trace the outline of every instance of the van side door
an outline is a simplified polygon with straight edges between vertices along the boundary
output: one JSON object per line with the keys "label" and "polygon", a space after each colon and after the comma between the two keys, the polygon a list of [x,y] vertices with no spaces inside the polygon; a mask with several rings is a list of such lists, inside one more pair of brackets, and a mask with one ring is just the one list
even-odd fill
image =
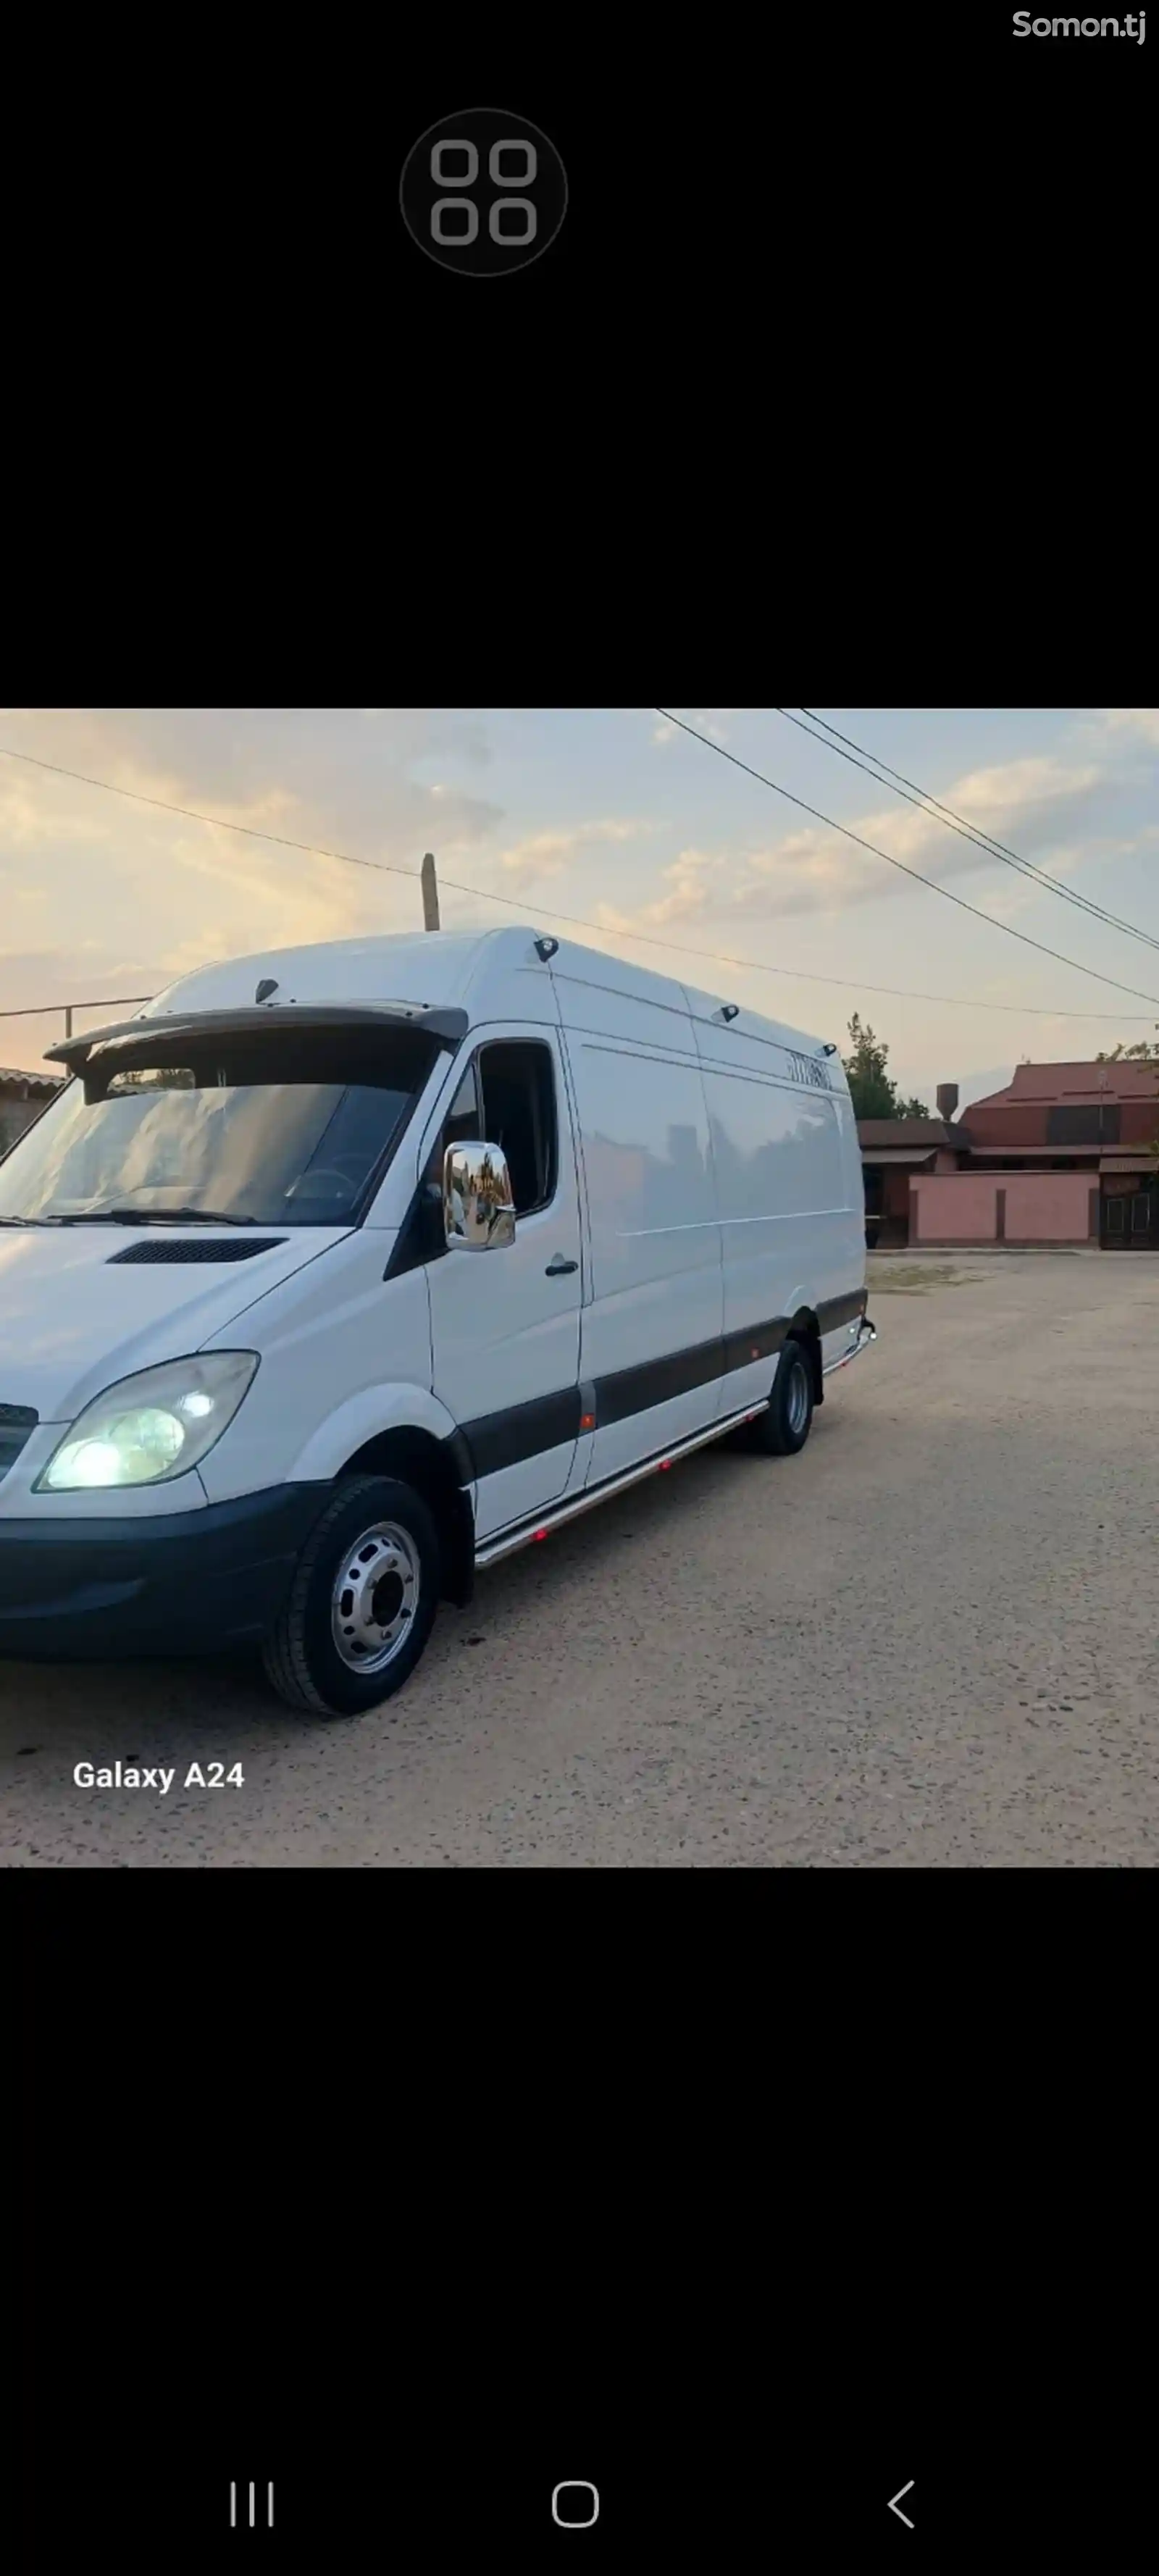
{"label": "van side door", "polygon": [[658,1010],[607,990],[567,993],[563,1032],[576,1108],[588,1212],[590,1284],[582,1312],[581,1373],[588,1486],[618,1475],[717,1419],[723,1365],[721,1244],[700,1065],[688,1016]]}
{"label": "van side door", "polygon": [[476,1535],[480,1542],[544,1510],[565,1492],[574,1466],[579,1426],[580,1218],[572,1126],[557,1041],[548,1027],[528,1032],[497,1026],[477,1034],[426,1168],[430,1180],[440,1175],[443,1144],[472,1137],[500,1146],[508,1163],[516,1212],[515,1243],[481,1250],[441,1249],[427,1264],[431,1311],[433,1391],[461,1427],[466,1481],[476,1481]]}
{"label": "van side door", "polygon": [[766,1038],[699,1020],[697,1024],[722,1230],[725,1370],[721,1394],[721,1415],[768,1398],[787,1324],[802,1305],[817,1312],[825,1360],[834,1346],[824,1338],[840,1325],[835,1347],[846,1347],[850,1317],[861,1308],[848,1294],[863,1274],[862,1226],[851,1224],[847,1170],[838,1115],[840,1102],[822,1065],[805,1081],[801,1068],[808,1060]]}

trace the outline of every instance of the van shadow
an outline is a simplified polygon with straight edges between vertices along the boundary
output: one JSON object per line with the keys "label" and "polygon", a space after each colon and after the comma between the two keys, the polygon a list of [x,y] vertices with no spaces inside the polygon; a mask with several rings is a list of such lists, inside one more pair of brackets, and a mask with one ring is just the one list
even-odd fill
{"label": "van shadow", "polygon": [[[585,1621],[592,1582],[647,1580],[649,1555],[656,1546],[695,1545],[695,1527],[716,1497],[726,1506],[739,1477],[752,1477],[762,1493],[794,1464],[723,1446],[709,1446],[584,1514],[542,1543],[532,1543],[478,1578],[473,1602],[462,1610],[442,1604],[426,1654],[400,1694],[372,1714],[375,1726],[396,1719],[418,1720],[475,1682],[470,1668],[479,1647],[505,1648],[504,1686],[521,1700],[534,1694],[545,1651],[542,1622],[554,1622],[545,1649],[553,1658],[568,1653],[568,1627],[575,1618]],[[231,1759],[247,1751],[291,1751],[305,1740],[341,1740],[367,1719],[328,1721],[288,1711],[271,1690],[256,1652],[200,1659],[0,1664],[0,1758],[10,1779],[31,1783],[39,1758],[56,1770],[65,1755],[101,1762],[220,1757],[228,1743]],[[810,1443],[824,1437],[823,1416],[815,1423]]]}
{"label": "van shadow", "polygon": [[[505,1629],[513,1634],[529,1616],[556,1622],[546,1650],[554,1659],[567,1651],[567,1621],[587,1618],[591,1587],[603,1581],[646,1584],[656,1550],[684,1546],[694,1552],[706,1511],[732,1506],[740,1479],[753,1482],[753,1508],[765,1497],[789,1500],[783,1477],[793,1478],[795,1462],[719,1443],[706,1446],[667,1472],[660,1470],[564,1526],[542,1543],[531,1543],[478,1578],[474,1600],[464,1612],[444,1611],[411,1690],[435,1683],[464,1644],[501,1642]],[[827,1436],[822,1415],[815,1418],[808,1449]],[[537,1664],[543,1661],[542,1644],[534,1646]]]}

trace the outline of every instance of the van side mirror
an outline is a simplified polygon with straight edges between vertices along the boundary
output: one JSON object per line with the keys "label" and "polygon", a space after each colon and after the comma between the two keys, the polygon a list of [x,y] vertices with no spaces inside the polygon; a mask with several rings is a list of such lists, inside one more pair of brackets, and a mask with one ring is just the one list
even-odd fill
{"label": "van side mirror", "polygon": [[516,1218],[508,1168],[502,1149],[488,1142],[465,1142],[448,1145],[443,1161],[443,1218],[447,1248],[479,1249],[501,1248],[515,1243]]}

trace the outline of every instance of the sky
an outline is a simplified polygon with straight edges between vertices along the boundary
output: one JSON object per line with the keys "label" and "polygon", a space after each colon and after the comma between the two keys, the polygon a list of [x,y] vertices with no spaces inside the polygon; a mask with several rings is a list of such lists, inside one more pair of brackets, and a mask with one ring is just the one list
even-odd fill
{"label": "sky", "polygon": [[[962,1106],[1008,1080],[1019,1059],[1081,1058],[1159,1027],[1159,950],[1099,922],[990,857],[770,709],[671,709],[709,739],[701,743],[649,709],[0,709],[0,1014],[54,1005],[39,1018],[0,1017],[0,1064],[35,1069],[62,1027],[63,1002],[96,1002],[76,1027],[98,1023],[107,998],[145,996],[198,964],[276,946],[422,927],[418,872],[425,849],[437,854],[443,927],[458,930],[523,919],[688,981],[841,1045],[854,1010],[887,1042],[900,1089],[932,1103],[939,1081],[958,1081]],[[1159,941],[1159,709],[823,709],[813,712],[1009,848]],[[989,915],[978,921],[735,767],[723,750]],[[414,880],[275,845],[256,830],[414,874]],[[191,820],[109,790],[201,809],[216,820]],[[1063,952],[1067,965],[1019,944],[998,923]],[[1116,995],[1084,968],[1141,989]],[[85,784],[10,753],[84,774]]]}

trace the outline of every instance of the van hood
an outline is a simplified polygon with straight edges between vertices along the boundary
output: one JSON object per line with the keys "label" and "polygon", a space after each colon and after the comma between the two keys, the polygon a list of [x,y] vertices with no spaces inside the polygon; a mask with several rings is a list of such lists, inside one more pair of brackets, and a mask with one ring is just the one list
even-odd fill
{"label": "van hood", "polygon": [[[42,1422],[71,1422],[83,1404],[125,1375],[198,1349],[234,1323],[273,1288],[348,1237],[350,1228],[296,1228],[267,1250],[238,1258],[247,1230],[235,1227],[81,1224],[58,1228],[0,1228],[0,1403],[34,1407]],[[183,1261],[178,1249],[225,1239],[229,1251],[220,1266],[203,1255]],[[118,1260],[133,1244],[151,1248],[148,1259]]]}

